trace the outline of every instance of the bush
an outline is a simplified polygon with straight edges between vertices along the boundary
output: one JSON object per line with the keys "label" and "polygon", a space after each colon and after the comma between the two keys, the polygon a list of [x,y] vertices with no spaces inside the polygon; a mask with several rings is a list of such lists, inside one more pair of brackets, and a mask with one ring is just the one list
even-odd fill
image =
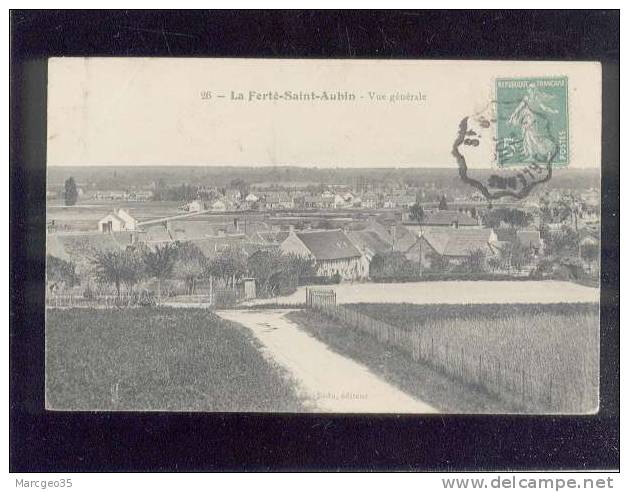
{"label": "bush", "polygon": [[47,255],[46,260],[46,278],[49,284],[58,285],[63,285],[71,287],[80,282],[76,273],[76,267],[74,263],[61,259],[51,255]]}
{"label": "bush", "polygon": [[370,264],[370,277],[375,280],[378,280],[382,278],[403,277],[407,276],[413,269],[413,262],[409,261],[402,252],[393,252],[389,253],[379,253],[374,256]]}
{"label": "bush", "polygon": [[298,280],[296,275],[286,272],[282,272],[276,274],[271,277],[270,282],[271,287],[273,292],[274,292],[281,296],[285,295],[289,295],[295,292],[297,287]]}
{"label": "bush", "polygon": [[331,276],[333,277],[325,276],[311,276],[299,278],[299,285],[327,285],[336,284],[340,283],[340,275],[336,274],[339,276]]}
{"label": "bush", "polygon": [[411,271],[405,274],[401,274],[393,276],[381,276],[371,279],[376,283],[420,282],[439,281],[485,281],[508,280],[513,281],[532,280],[533,276],[514,276],[502,273],[487,273],[489,272],[474,273],[465,271],[429,272],[423,273],[421,277],[415,272]]}
{"label": "bush", "polygon": [[530,277],[538,279],[550,279],[568,281],[581,281],[589,278],[581,261],[575,258],[552,258],[541,260],[536,269],[531,272]]}
{"label": "bush", "polygon": [[139,306],[156,306],[157,302],[155,294],[149,291],[144,290],[133,293],[133,304]]}
{"label": "bush", "polygon": [[218,308],[231,307],[237,304],[238,300],[238,297],[235,291],[231,289],[216,289],[214,293],[214,305]]}

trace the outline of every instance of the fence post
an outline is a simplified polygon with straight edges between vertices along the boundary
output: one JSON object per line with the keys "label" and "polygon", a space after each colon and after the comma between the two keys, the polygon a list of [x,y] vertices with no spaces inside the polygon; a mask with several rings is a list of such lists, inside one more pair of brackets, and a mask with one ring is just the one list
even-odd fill
{"label": "fence post", "polygon": [[464,370],[463,369],[465,364],[464,363],[464,357],[465,355],[463,346],[461,346],[460,357],[460,361],[459,370],[462,377],[464,372]]}
{"label": "fence post", "polygon": [[482,382],[482,364],[483,360],[482,358],[482,354],[480,354],[479,357],[478,374],[478,378],[477,378],[480,385]]}

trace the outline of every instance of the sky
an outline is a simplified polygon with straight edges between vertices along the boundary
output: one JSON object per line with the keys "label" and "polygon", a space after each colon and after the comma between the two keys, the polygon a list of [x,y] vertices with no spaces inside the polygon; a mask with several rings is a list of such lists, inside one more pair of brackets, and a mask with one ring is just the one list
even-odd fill
{"label": "sky", "polygon": [[[600,168],[601,122],[601,65],[589,62],[502,62],[342,60],[291,60],[132,58],[54,58],[49,61],[48,92],[48,165],[96,166],[101,165],[132,166],[144,165],[257,166],[286,165],[328,167],[444,167],[457,165],[451,153],[461,119],[485,109],[493,97],[496,77],[568,76],[569,84],[570,166]],[[489,155],[473,164],[478,167],[491,167]],[[329,99],[307,100],[302,96],[314,94]]]}

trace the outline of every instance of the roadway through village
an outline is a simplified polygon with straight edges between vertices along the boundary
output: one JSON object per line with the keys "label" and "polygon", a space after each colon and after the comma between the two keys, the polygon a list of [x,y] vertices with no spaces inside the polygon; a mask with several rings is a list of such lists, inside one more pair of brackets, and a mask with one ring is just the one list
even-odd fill
{"label": "roadway through village", "polygon": [[262,345],[265,354],[288,372],[298,385],[298,391],[313,411],[348,413],[438,413],[437,409],[408,395],[380,378],[363,365],[333,351],[325,344],[302,330],[284,316],[291,310],[279,309],[267,310],[241,310],[219,311],[216,314],[225,319],[239,324],[251,330]]}

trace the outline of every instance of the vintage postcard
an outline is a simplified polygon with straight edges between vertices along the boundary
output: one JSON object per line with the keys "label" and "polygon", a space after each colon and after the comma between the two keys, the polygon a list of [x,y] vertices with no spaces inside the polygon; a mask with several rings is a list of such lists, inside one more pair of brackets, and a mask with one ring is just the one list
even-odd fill
{"label": "vintage postcard", "polygon": [[599,317],[601,158],[601,65],[591,62],[441,61],[91,58],[52,58],[48,65],[46,320],[46,405],[49,410],[371,413],[593,414],[599,407]]}

